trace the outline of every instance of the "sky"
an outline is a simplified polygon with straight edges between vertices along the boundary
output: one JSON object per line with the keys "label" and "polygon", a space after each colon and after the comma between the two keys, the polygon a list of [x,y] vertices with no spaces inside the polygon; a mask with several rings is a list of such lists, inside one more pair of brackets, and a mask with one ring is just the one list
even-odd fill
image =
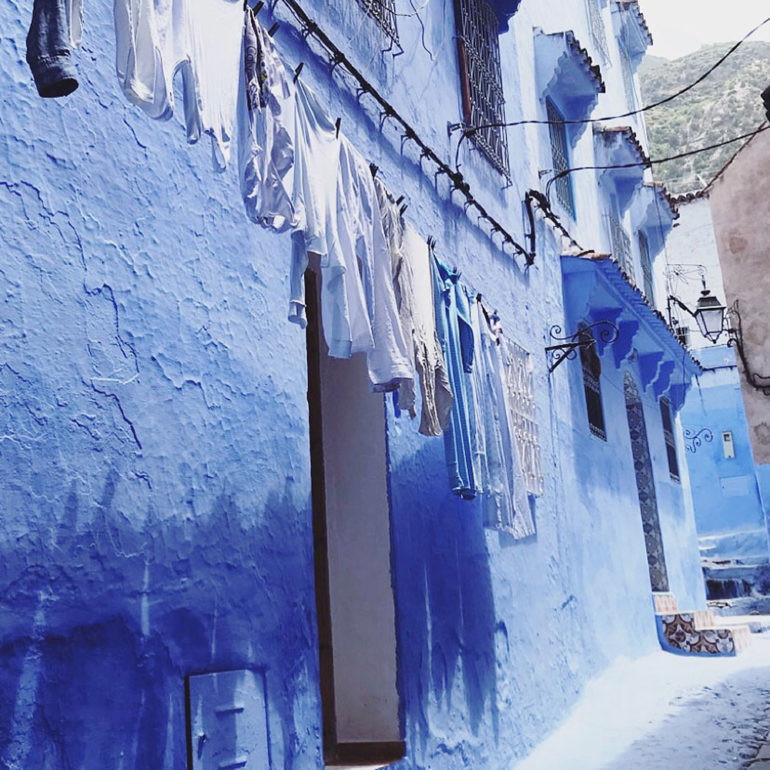
{"label": "sky", "polygon": [[[706,44],[738,41],[752,28],[770,16],[770,2],[766,0],[731,0],[728,4],[722,0],[640,0],[640,5],[653,35],[654,44],[647,53],[668,58],[676,58],[692,52]],[[749,39],[753,40],[770,40],[770,22]]]}

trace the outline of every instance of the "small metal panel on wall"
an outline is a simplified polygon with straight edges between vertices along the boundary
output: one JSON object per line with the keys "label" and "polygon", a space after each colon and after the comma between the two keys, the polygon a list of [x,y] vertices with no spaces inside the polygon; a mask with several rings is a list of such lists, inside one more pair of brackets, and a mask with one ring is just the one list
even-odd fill
{"label": "small metal panel on wall", "polygon": [[186,681],[188,724],[188,770],[268,770],[271,766],[269,754],[265,681],[262,674],[247,669],[189,676]]}

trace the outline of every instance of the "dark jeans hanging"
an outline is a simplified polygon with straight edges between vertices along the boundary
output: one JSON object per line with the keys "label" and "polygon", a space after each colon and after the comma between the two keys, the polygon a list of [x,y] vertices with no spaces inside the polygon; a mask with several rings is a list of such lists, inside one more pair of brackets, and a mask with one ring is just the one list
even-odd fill
{"label": "dark jeans hanging", "polygon": [[48,98],[66,96],[78,88],[77,73],[72,60],[71,49],[70,13],[67,0],[34,0],[32,19],[27,39],[27,61],[31,70],[40,96]]}

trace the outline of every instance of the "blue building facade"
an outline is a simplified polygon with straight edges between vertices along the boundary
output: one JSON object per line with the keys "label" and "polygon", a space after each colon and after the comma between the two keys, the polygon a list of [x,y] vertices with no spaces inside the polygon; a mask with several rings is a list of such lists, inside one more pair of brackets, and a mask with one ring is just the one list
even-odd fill
{"label": "blue building facade", "polygon": [[[769,557],[767,514],[768,508],[767,467],[755,463],[734,348],[726,346],[726,333],[715,345],[700,334],[693,319],[673,304],[671,310],[704,370],[688,395],[681,413],[696,521],[704,563],[714,567],[714,562],[738,561],[747,565],[766,563]],[[680,218],[667,243],[668,263],[657,266],[656,277],[661,309],[665,308],[665,298],[671,293],[690,307],[695,306],[704,282],[716,297],[725,302],[725,292],[707,187],[702,193],[683,197],[679,205]]]}
{"label": "blue building facade", "polygon": [[[608,165],[645,155],[642,123],[558,123],[626,112],[637,104],[634,70],[649,38],[635,2],[456,2],[453,8],[397,2],[398,17],[384,16],[380,4],[338,0],[299,4],[440,159],[455,166],[490,216],[535,258],[531,266],[452,188],[454,184],[343,71],[282,1],[258,16],[285,61],[341,120],[342,131],[408,206],[405,216],[500,317],[507,336],[522,352],[532,431],[530,507],[537,533],[520,541],[483,526],[479,501],[460,500],[448,488],[443,440],[423,437],[389,397],[370,393],[362,360],[329,360],[312,318],[307,332],[286,321],[291,238],[256,227],[244,217],[235,168],[214,175],[207,149],[186,146],[181,117],[155,123],[125,101],[115,81],[113,12],[102,4],[88,6],[78,91],[62,102],[38,98],[23,58],[27,20],[10,4],[0,10],[6,44],[0,50],[0,196],[3,201],[0,348],[0,479],[3,502],[0,643],[0,764],[9,768],[208,768],[208,742],[258,768],[323,768],[324,742],[345,745],[354,765],[356,747],[404,754],[400,768],[504,768],[526,754],[561,720],[586,683],[618,656],[635,657],[658,648],[651,589],[692,610],[706,606],[677,413],[696,367],[639,288],[675,216],[666,195],[642,173],[614,177],[610,170],[558,174],[574,166]],[[558,365],[544,353],[554,326],[597,341]],[[499,83],[474,60],[472,31],[499,46]],[[461,143],[446,125],[552,120],[478,132]],[[219,732],[206,720],[224,703],[242,721]]]}

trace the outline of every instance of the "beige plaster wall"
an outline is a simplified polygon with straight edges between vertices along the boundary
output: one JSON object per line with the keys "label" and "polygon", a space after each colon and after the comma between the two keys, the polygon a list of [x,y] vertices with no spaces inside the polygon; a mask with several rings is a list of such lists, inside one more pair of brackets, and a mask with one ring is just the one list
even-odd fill
{"label": "beige plaster wall", "polygon": [[[711,209],[728,305],[738,300],[742,317],[745,348],[749,364],[755,373],[770,376],[770,131],[757,136],[743,148],[713,185],[710,194]],[[741,366],[742,375],[741,382],[756,464],[770,463],[770,398],[748,385]]]}

